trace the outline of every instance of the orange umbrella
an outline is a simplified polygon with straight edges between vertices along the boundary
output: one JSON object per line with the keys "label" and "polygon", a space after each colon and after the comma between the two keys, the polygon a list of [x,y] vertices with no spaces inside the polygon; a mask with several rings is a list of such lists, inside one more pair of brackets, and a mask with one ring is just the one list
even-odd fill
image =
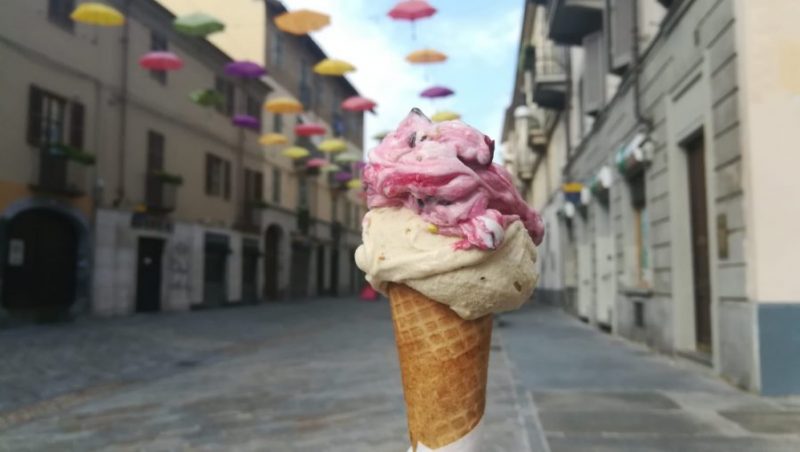
{"label": "orange umbrella", "polygon": [[447,59],[447,55],[443,53],[433,49],[422,49],[410,53],[406,56],[406,60],[412,63],[421,64],[442,62]]}
{"label": "orange umbrella", "polygon": [[305,9],[284,13],[274,18],[274,22],[279,29],[285,32],[297,35],[304,35],[310,32],[318,30],[326,26],[330,23],[330,17],[322,13]]}

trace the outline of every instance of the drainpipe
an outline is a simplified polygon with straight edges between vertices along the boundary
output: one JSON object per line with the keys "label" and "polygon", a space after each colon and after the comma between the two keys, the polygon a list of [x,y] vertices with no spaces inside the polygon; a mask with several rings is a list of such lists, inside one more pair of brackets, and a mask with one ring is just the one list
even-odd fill
{"label": "drainpipe", "polygon": [[[116,197],[112,203],[114,207],[118,207],[125,199],[125,177],[126,155],[127,115],[128,66],[129,52],[129,25],[130,21],[126,20],[123,26],[122,47],[122,59],[119,100],[120,108],[120,129],[118,137],[118,143],[119,154],[117,172],[117,179]],[[130,7],[130,0],[125,0],[124,7],[124,13],[125,17],[129,17]]]}
{"label": "drainpipe", "polygon": [[633,81],[635,116],[638,123],[644,125],[646,132],[649,134],[653,127],[652,120],[644,115],[641,104],[641,93],[640,80],[642,69],[642,63],[639,44],[639,5],[638,0],[634,0],[632,7],[633,8],[632,15],[633,19],[632,30],[632,42],[633,72]]}
{"label": "drainpipe", "polygon": [[561,47],[565,55],[565,66],[567,87],[566,88],[566,107],[564,110],[566,117],[565,124],[567,155],[567,159],[568,161],[572,154],[571,120],[572,96],[573,89],[572,88],[573,78],[572,74],[571,53],[569,47]]}

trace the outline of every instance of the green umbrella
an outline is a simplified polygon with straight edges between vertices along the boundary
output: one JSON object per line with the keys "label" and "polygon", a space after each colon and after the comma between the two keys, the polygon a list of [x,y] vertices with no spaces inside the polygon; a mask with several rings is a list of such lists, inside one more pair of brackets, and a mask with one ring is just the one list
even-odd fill
{"label": "green umbrella", "polygon": [[361,160],[362,158],[361,156],[353,153],[343,153],[334,157],[334,161],[338,163],[353,163]]}
{"label": "green umbrella", "polygon": [[221,22],[213,17],[203,13],[195,13],[175,18],[173,25],[175,29],[180,32],[187,35],[200,37],[204,37],[216,32],[224,30],[226,26]]}
{"label": "green umbrella", "polygon": [[212,89],[202,89],[191,92],[189,96],[191,100],[199,105],[206,107],[214,107],[222,105],[224,100],[222,94]]}

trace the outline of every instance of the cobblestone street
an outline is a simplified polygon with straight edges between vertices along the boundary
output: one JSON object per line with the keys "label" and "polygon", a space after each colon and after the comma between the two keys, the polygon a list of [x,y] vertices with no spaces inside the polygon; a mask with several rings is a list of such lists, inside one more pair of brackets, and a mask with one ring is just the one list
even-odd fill
{"label": "cobblestone street", "polygon": [[[319,300],[172,314],[145,315],[109,320],[85,319],[72,324],[24,327],[0,332],[4,358],[0,366],[0,449],[11,451],[115,450],[404,451],[406,446],[405,416],[387,303],[369,303],[346,299]],[[785,451],[800,451],[800,404],[789,399],[766,399],[736,391],[700,368],[666,359],[592,329],[552,308],[531,308],[504,316],[494,338],[486,419],[489,451]]]}

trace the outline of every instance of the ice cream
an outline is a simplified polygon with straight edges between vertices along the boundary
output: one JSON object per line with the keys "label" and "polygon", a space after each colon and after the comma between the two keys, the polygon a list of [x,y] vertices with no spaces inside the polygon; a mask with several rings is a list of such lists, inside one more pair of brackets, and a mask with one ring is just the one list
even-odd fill
{"label": "ice cream", "polygon": [[537,278],[535,270],[536,248],[545,234],[541,218],[518,194],[507,171],[492,162],[495,141],[459,120],[434,124],[416,108],[371,153],[363,175],[369,211],[362,222],[363,243],[356,251],[355,261],[375,288],[389,297],[403,381],[412,451],[476,452],[480,450],[480,428],[484,410],[493,313],[515,309],[531,297]]}

